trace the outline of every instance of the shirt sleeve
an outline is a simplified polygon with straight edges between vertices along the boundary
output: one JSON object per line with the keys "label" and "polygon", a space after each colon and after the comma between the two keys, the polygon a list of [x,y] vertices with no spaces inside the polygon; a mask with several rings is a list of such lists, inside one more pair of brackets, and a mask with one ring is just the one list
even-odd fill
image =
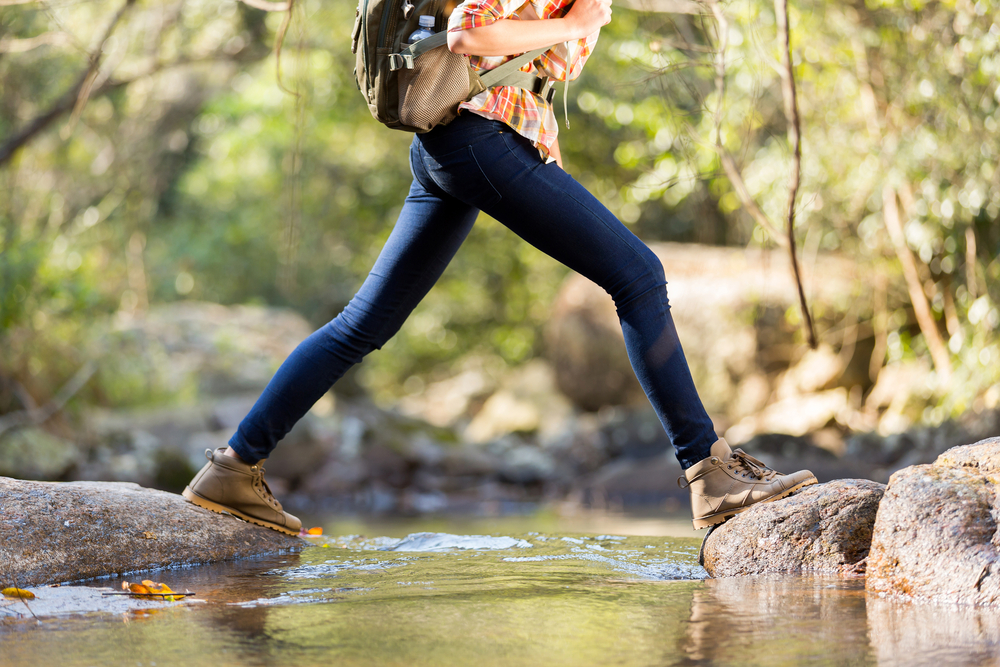
{"label": "shirt sleeve", "polygon": [[561,43],[548,50],[536,59],[535,64],[540,73],[560,81],[575,80],[581,73],[585,64],[597,42],[599,32],[595,32],[586,38]]}
{"label": "shirt sleeve", "polygon": [[451,13],[448,25],[448,31],[451,32],[487,26],[499,20],[513,17],[518,9],[524,4],[524,0],[466,0]]}

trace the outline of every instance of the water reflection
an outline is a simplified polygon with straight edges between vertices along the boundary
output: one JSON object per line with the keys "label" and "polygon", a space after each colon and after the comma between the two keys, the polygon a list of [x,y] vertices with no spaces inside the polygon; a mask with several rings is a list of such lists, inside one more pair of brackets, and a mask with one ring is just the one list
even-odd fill
{"label": "water reflection", "polygon": [[902,603],[885,600],[873,595],[868,598],[867,615],[871,641],[878,657],[879,664],[894,667],[918,663],[938,665],[961,664],[993,665],[1000,664],[1000,610],[981,608]]}
{"label": "water reflection", "polygon": [[10,665],[59,663],[63,666],[117,663],[220,667],[229,664],[461,665],[796,665],[807,663],[846,665],[924,665],[996,663],[1000,658],[1000,615],[995,611],[898,604],[865,595],[862,579],[785,576],[706,580],[696,561],[699,543],[696,539],[536,531],[479,537],[469,534],[323,538],[300,554],[240,563],[161,573],[155,578],[199,592],[198,602],[174,605],[126,624],[118,613],[48,617],[40,624],[25,622],[0,624],[3,662]]}
{"label": "water reflection", "polygon": [[840,664],[869,664],[872,660],[865,617],[865,597],[863,579],[782,576],[778,577],[746,577],[706,580],[702,586],[692,592],[689,619],[686,632],[678,647],[678,653],[685,658],[674,664],[735,664],[758,665],[794,664],[807,660]]}

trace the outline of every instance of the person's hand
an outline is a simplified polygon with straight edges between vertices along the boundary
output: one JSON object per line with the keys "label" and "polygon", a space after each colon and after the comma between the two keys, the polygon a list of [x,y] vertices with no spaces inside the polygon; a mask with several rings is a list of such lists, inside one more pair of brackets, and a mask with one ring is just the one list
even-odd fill
{"label": "person's hand", "polygon": [[557,137],[549,148],[549,154],[555,161],[557,165],[561,168],[565,170],[562,159],[561,152],[558,141]]}
{"label": "person's hand", "polygon": [[569,11],[564,18],[572,27],[574,33],[573,37],[579,39],[589,36],[611,21],[611,0],[575,0]]}

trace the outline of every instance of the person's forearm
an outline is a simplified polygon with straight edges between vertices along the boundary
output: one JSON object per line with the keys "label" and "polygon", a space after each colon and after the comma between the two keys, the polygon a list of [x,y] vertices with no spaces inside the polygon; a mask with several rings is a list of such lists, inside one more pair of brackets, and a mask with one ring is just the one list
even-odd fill
{"label": "person's forearm", "polygon": [[524,20],[502,19],[486,26],[450,32],[448,36],[448,47],[453,52],[463,54],[473,54],[483,56],[501,56],[518,54],[565,41],[586,37],[586,34],[579,34],[580,28],[565,18],[525,21]]}
{"label": "person's forearm", "polygon": [[[539,20],[523,20],[501,19],[485,26],[449,32],[448,37],[448,49],[455,53],[483,56],[503,56],[519,54],[567,41],[583,39],[596,32],[611,20],[611,0],[575,0],[564,17]],[[521,10],[525,18],[538,17],[531,7]]]}

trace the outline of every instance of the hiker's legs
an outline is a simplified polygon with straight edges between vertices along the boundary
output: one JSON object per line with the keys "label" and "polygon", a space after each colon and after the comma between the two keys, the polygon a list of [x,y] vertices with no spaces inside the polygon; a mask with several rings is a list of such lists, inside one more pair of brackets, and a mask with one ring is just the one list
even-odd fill
{"label": "hiker's legs", "polygon": [[[674,446],[679,461],[686,468],[709,456],[710,448],[718,438],[697,393],[669,311],[663,269],[657,257],[582,186],[555,164],[542,164],[536,148],[504,124],[476,117],[461,116],[451,131],[487,137],[468,147],[463,168],[446,140],[435,131],[422,137],[421,152],[431,179],[460,200],[486,190],[490,193],[489,201],[478,200],[477,205],[534,246],[603,287],[614,299],[623,330],[628,354],[635,373]],[[477,190],[468,190],[469,173]]]}
{"label": "hiker's legs", "polygon": [[348,369],[370,352],[379,348],[396,333],[412,310],[436,282],[472,228],[479,210],[450,197],[434,186],[426,189],[417,175],[420,167],[417,163],[413,183],[398,220],[369,275],[356,295],[336,318],[303,341],[280,367],[229,443],[244,461],[251,463],[267,458],[278,442]]}

